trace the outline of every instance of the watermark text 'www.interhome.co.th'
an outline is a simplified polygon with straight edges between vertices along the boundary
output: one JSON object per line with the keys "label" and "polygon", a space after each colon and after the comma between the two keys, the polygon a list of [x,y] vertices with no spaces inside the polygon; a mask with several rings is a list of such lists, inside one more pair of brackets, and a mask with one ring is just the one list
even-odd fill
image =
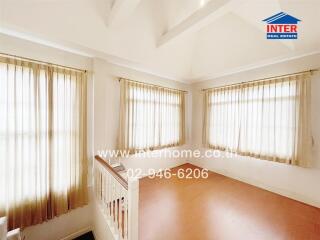
{"label": "watermark text 'www.interhome.co.th'", "polygon": [[190,158],[194,159],[201,158],[213,158],[211,157],[218,158],[222,157],[225,158],[233,158],[235,154],[231,151],[224,151],[209,149],[202,150],[200,149],[166,149],[150,151],[146,150],[135,150],[134,152],[127,150],[108,149],[106,150],[99,150],[98,153],[99,156],[106,159],[123,158],[180,158]]}

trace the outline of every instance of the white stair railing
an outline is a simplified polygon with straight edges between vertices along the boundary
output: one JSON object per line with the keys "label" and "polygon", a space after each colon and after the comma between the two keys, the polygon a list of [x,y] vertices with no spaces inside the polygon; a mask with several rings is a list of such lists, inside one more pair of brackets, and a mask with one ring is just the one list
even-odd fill
{"label": "white stair railing", "polygon": [[100,157],[96,156],[94,166],[94,186],[95,196],[100,208],[103,213],[112,232],[116,240],[138,240],[138,212],[139,190],[139,181],[130,179],[129,182],[119,174],[104,160]]}

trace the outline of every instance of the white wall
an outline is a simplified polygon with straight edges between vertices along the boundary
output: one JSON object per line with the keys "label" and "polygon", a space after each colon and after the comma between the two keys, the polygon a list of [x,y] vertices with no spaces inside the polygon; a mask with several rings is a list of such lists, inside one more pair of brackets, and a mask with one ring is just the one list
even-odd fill
{"label": "white wall", "polygon": [[[245,157],[227,158],[209,158],[193,159],[191,163],[204,167],[227,176],[247,182],[253,185],[261,187],[280,194],[320,207],[320,193],[318,184],[320,181],[320,125],[319,127],[320,117],[319,107],[320,99],[320,72],[313,74],[312,85],[312,133],[314,138],[313,155],[313,167],[308,169],[289,165]],[[320,54],[316,54],[299,59],[292,60],[253,70],[215,79],[199,83],[193,85],[193,127],[192,131],[193,147],[201,149],[202,133],[202,98],[201,89],[206,88],[240,82],[253,80],[306,70],[312,69],[320,67]]]}
{"label": "white wall", "polygon": [[80,235],[93,229],[93,218],[92,213],[93,208],[92,199],[90,199],[89,205],[79,208],[73,210],[67,213],[46,222],[40,224],[25,228],[22,232],[22,236],[25,237],[25,240],[59,240],[66,239],[70,240]]}
{"label": "white wall", "polygon": [[[53,48],[48,47],[2,34],[0,34],[0,52],[34,59],[71,67],[86,69],[90,72],[92,67],[92,60],[89,58],[81,56]],[[76,209],[53,219],[47,222],[26,228],[23,231],[23,235],[27,238],[24,240],[55,240],[60,239],[80,230],[86,229],[91,227],[93,223],[91,198],[90,199],[89,204],[81,208]],[[88,153],[90,157],[89,168],[91,170],[92,162],[92,154],[93,140],[92,123],[93,109],[91,100],[93,96],[92,90],[92,80],[89,76],[88,83]]]}
{"label": "white wall", "polygon": [[[187,148],[191,141],[191,124],[192,102],[192,94],[190,90],[190,86],[179,82],[172,81],[123,67],[111,64],[101,59],[94,59],[94,125],[94,149],[95,153],[102,150],[116,149],[119,118],[120,92],[120,85],[118,79],[121,77],[160,85],[189,91],[186,96],[186,145],[178,148],[179,149]],[[160,169],[176,166],[184,163],[186,159],[160,158],[131,158],[127,159],[122,159],[127,168],[140,168],[144,171],[150,168]]]}

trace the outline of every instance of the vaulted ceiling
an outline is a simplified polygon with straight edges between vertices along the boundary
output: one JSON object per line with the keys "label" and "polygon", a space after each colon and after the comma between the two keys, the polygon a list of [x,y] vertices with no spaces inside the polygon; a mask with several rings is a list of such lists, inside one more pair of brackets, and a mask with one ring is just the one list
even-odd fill
{"label": "vaulted ceiling", "polygon": [[[318,25],[320,12],[320,0],[315,0],[0,0],[0,32],[60,47],[94,57],[100,57],[117,64],[126,66],[174,80],[189,82],[194,82],[212,78],[248,69],[306,55],[320,51],[320,29]],[[302,20],[298,26],[298,40],[266,40],[266,25],[262,20],[280,12],[285,12]]]}

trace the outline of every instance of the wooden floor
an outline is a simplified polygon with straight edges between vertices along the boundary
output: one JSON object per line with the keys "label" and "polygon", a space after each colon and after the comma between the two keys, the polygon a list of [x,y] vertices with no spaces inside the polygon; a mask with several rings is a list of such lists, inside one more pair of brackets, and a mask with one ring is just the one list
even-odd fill
{"label": "wooden floor", "polygon": [[[211,172],[208,179],[179,179],[175,177],[168,179],[154,179],[144,178],[140,182],[139,239],[144,240],[222,240],[314,240],[320,239],[320,209],[287,198]],[[185,164],[179,168],[186,168],[195,166]],[[177,171],[176,167],[173,171]]]}

